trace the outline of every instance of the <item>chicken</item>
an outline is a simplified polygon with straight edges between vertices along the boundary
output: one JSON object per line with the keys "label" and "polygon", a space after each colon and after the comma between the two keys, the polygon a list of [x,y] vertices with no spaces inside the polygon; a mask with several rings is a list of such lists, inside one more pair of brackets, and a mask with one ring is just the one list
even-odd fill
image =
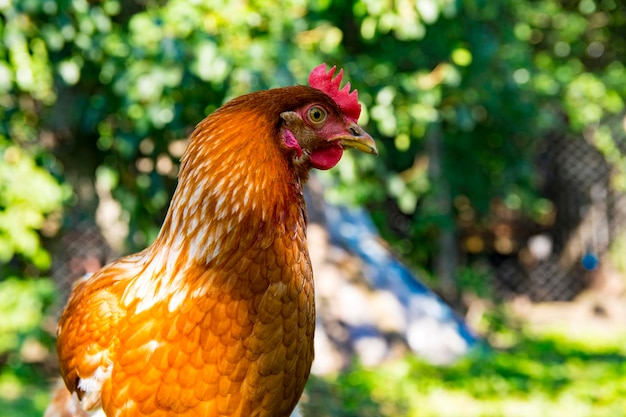
{"label": "chicken", "polygon": [[80,408],[93,412],[101,409],[107,417],[224,416],[288,416],[300,398],[312,364],[315,315],[313,278],[306,240],[306,215],[302,189],[311,168],[327,170],[338,164],[345,148],[355,148],[366,153],[377,154],[375,141],[357,124],[360,111],[356,90],[351,92],[349,83],[339,89],[343,71],[328,70],[323,63],[311,72],[308,86],[300,85],[252,93],[233,99],[198,124],[182,159],[178,185],[158,237],[147,249],[115,261],[76,284],[59,321],[57,347],[60,369],[65,385],[47,410],[47,416],[84,416]]}

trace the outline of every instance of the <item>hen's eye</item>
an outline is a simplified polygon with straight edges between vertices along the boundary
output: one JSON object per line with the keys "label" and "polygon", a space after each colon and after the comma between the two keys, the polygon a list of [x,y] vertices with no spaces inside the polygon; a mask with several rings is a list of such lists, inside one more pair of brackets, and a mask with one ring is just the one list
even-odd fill
{"label": "hen's eye", "polygon": [[327,115],[326,111],[322,108],[318,106],[314,106],[309,109],[308,114],[309,118],[312,122],[317,124],[322,122],[326,119]]}

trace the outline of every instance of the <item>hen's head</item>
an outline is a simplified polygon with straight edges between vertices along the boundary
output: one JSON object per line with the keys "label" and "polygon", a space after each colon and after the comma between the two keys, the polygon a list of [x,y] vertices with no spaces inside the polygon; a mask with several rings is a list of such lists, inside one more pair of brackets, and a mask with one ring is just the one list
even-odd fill
{"label": "hen's head", "polygon": [[356,123],[361,111],[356,90],[351,92],[349,83],[340,89],[343,70],[333,79],[335,67],[326,73],[326,64],[314,68],[309,77],[310,88],[300,86],[290,88],[303,90],[297,95],[303,99],[294,108],[281,112],[282,125],[279,133],[283,144],[290,152],[296,166],[305,170],[312,168],[326,170],[336,165],[342,157],[344,148],[354,148],[364,152],[377,155],[377,149],[374,140]]}
{"label": "hen's head", "polygon": [[[356,90],[351,92],[349,84],[340,90],[342,71],[335,77],[335,67],[327,73],[325,63],[312,70],[309,80],[310,86],[299,85],[254,92],[231,100],[200,123],[195,130],[183,159],[179,176],[181,184],[188,178],[196,182],[200,177],[207,188],[212,188],[226,176],[233,182],[237,176],[248,184],[253,181],[260,184],[260,190],[280,172],[292,169],[301,180],[306,180],[311,168],[326,170],[336,165],[342,157],[345,148],[354,148],[370,154],[378,154],[375,142],[357,123],[360,111]],[[233,169],[233,167],[251,168],[253,172],[247,169]]]}

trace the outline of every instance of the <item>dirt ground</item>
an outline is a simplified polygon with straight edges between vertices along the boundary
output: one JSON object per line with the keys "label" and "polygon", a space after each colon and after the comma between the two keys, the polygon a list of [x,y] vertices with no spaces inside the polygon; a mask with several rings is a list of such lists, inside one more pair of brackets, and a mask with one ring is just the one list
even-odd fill
{"label": "dirt ground", "polygon": [[[505,308],[507,312],[525,328],[532,331],[565,333],[572,336],[607,338],[614,338],[617,334],[626,335],[626,276],[622,274],[609,265],[604,265],[595,272],[590,287],[577,296],[574,300],[566,302],[532,302],[528,297],[520,296],[506,303]],[[470,305],[466,318],[471,327],[477,326],[483,314],[491,306],[487,303],[470,299],[465,301]]]}

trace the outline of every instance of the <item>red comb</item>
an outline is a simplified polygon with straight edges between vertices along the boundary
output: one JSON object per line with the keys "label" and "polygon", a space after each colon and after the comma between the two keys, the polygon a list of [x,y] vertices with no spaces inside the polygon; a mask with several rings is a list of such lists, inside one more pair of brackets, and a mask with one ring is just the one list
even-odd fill
{"label": "red comb", "polygon": [[327,74],[326,69],[326,64],[324,63],[314,68],[309,75],[308,81],[310,86],[323,92],[334,100],[345,116],[354,120],[358,120],[361,111],[361,107],[358,101],[358,94],[357,90],[350,92],[350,85],[349,81],[342,89],[339,89],[343,74],[342,68],[334,79],[333,78],[336,68],[334,65]]}

